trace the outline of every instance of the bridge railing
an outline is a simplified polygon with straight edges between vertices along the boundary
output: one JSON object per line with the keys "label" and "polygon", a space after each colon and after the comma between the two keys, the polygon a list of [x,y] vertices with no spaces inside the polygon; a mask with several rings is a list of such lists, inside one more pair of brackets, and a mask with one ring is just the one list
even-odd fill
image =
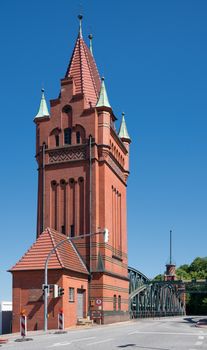
{"label": "bridge railing", "polygon": [[185,315],[185,311],[184,310],[175,312],[156,311],[145,311],[139,310],[141,311],[130,311],[130,317],[131,319],[144,318],[159,318],[166,317],[177,316],[181,316]]}

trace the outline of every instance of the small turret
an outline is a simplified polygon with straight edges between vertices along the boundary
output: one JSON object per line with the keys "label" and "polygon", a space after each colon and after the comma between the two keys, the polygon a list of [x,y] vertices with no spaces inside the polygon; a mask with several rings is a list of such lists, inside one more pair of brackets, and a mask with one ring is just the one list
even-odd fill
{"label": "small turret", "polygon": [[92,57],[93,55],[93,47],[92,43],[93,35],[91,34],[88,35],[89,41],[89,47]]}
{"label": "small turret", "polygon": [[104,81],[104,77],[102,77],[102,79],[100,80],[102,80],[100,92],[98,101],[96,105],[97,108],[102,107],[110,108],[111,110],[111,108],[108,98],[106,90]]}
{"label": "small turret", "polygon": [[124,142],[131,143],[131,140],[127,130],[125,119],[125,114],[123,111],[122,115],[122,119],[119,132],[118,135],[120,139]]}
{"label": "small turret", "polygon": [[39,110],[37,114],[34,119],[35,122],[41,119],[46,117],[46,118],[50,117],[47,105],[45,98],[44,91],[43,87],[42,90],[42,95],[40,103]]}

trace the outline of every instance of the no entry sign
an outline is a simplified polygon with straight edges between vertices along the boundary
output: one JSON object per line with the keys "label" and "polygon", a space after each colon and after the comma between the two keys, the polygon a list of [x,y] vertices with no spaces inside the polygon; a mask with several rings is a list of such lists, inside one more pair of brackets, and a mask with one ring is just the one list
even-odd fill
{"label": "no entry sign", "polygon": [[98,298],[96,298],[95,301],[96,306],[102,306],[102,299]]}

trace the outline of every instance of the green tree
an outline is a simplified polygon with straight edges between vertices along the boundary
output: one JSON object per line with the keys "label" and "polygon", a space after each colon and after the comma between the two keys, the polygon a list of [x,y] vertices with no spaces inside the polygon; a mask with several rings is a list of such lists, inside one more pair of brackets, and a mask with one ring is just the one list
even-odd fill
{"label": "green tree", "polygon": [[[181,266],[176,269],[176,275],[178,279],[185,280],[190,280],[194,279],[198,280],[202,279],[207,279],[207,257],[196,257],[190,265],[186,264],[181,265]],[[189,314],[196,315],[194,314],[206,315],[207,313],[207,294],[200,293],[207,290],[207,286],[202,287],[198,286],[193,290],[197,289],[198,293],[188,294],[186,296],[186,308],[187,314]],[[158,275],[154,278],[157,280],[164,280],[164,275]]]}

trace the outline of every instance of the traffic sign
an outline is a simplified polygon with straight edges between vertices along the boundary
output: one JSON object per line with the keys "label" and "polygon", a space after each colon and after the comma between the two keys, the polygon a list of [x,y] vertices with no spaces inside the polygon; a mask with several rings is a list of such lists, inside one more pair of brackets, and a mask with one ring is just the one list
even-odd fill
{"label": "traffic sign", "polygon": [[95,301],[96,306],[102,306],[102,299],[98,298],[96,298]]}

